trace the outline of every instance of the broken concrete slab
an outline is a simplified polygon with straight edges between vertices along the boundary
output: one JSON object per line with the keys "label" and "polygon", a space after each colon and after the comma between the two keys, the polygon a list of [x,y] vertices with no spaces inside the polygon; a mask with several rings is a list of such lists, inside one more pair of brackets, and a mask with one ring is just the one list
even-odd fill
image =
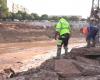
{"label": "broken concrete slab", "polygon": [[95,55],[100,56],[100,48],[96,47],[97,48],[73,48],[70,53],[71,55],[71,57],[82,56],[86,56],[90,55],[97,56]]}
{"label": "broken concrete slab", "polygon": [[55,64],[55,60],[54,59],[50,59],[48,60],[47,60],[43,63],[41,64],[40,68],[46,70],[50,70],[54,71]]}
{"label": "broken concrete slab", "polygon": [[100,62],[98,60],[90,59],[83,57],[78,56],[74,58],[76,59],[75,60],[82,62],[87,64],[100,66]]}
{"label": "broken concrete slab", "polygon": [[58,59],[60,60],[55,60],[55,70],[60,76],[65,77],[73,76],[77,76],[81,75],[81,73],[77,67],[73,64],[73,60],[71,58],[70,60],[66,59]]}
{"label": "broken concrete slab", "polygon": [[87,76],[100,74],[100,66],[91,64],[88,64],[83,62],[77,61],[72,62],[74,63],[74,66],[75,64],[80,71],[81,71],[82,75],[83,75]]}

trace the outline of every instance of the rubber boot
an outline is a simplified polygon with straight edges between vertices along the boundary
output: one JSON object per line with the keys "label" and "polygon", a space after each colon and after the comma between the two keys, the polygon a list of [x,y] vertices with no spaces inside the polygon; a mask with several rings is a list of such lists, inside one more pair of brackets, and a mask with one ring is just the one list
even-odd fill
{"label": "rubber boot", "polygon": [[95,40],[93,40],[92,43],[91,47],[95,47],[95,43],[96,44]]}
{"label": "rubber boot", "polygon": [[60,59],[61,53],[61,47],[57,47],[57,58]]}
{"label": "rubber boot", "polygon": [[90,40],[87,40],[87,46],[85,47],[90,48]]}
{"label": "rubber boot", "polygon": [[64,47],[65,51],[65,55],[69,54],[68,53],[68,48],[66,47]]}

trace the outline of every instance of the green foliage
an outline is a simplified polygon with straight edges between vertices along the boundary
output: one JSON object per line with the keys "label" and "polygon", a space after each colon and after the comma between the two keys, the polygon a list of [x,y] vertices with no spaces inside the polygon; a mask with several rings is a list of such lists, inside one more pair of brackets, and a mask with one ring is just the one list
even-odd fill
{"label": "green foliage", "polygon": [[8,17],[6,18],[10,19],[15,20],[13,19],[24,20],[52,20],[57,21],[62,17],[64,18],[68,21],[78,21],[80,19],[76,16],[70,16],[72,17],[65,16],[61,16],[61,17],[57,16],[49,16],[46,14],[41,15],[41,17],[39,17],[39,15],[35,13],[28,14],[28,13],[20,11],[16,12],[18,13],[12,13],[10,12],[8,13]]}
{"label": "green foliage", "polygon": [[31,16],[33,20],[39,20],[40,19],[39,15],[35,13],[31,13]]}
{"label": "green foliage", "polygon": [[7,4],[7,0],[0,0],[0,18],[4,18],[8,16],[8,11]]}
{"label": "green foliage", "polygon": [[48,15],[47,14],[43,14],[40,19],[43,20],[48,20]]}
{"label": "green foliage", "polygon": [[79,17],[75,16],[72,16],[68,18],[70,19],[68,20],[73,21],[79,21]]}
{"label": "green foliage", "polygon": [[61,18],[57,16],[53,16],[49,19],[52,20],[53,20],[57,21]]}

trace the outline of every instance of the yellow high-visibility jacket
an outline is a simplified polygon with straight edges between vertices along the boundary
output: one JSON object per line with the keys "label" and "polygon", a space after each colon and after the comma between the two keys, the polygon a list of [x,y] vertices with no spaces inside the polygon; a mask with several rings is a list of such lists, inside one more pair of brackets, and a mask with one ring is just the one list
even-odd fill
{"label": "yellow high-visibility jacket", "polygon": [[67,22],[69,21],[67,21],[63,18],[61,18],[57,24],[56,27],[56,31],[59,32],[60,35],[62,35],[66,33],[70,34],[71,32],[70,24]]}

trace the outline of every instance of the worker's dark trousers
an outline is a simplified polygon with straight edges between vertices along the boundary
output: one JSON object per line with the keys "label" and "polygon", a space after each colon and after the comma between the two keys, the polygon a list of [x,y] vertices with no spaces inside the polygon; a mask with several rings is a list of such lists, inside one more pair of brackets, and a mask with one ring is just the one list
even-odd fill
{"label": "worker's dark trousers", "polygon": [[96,41],[95,39],[96,35],[88,35],[86,39],[87,43],[87,47],[89,48],[90,47],[95,47]]}
{"label": "worker's dark trousers", "polygon": [[[99,29],[95,27],[90,27],[89,30],[90,30],[88,34],[86,39],[87,43],[87,47],[95,47],[96,41],[96,39],[95,39]],[[91,43],[92,43],[92,44],[91,45]]]}
{"label": "worker's dark trousers", "polygon": [[63,46],[65,50],[65,54],[69,53],[68,52],[68,47],[67,49],[69,38],[69,34],[65,34],[59,37],[61,38],[58,39],[57,46],[57,57],[60,58],[61,54],[61,50],[62,46]]}

